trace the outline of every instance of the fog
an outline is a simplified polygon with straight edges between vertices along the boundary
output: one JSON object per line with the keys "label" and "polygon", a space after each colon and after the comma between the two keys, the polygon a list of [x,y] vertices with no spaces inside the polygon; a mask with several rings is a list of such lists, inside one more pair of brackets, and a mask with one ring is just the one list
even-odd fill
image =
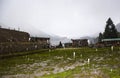
{"label": "fog", "polygon": [[20,30],[29,32],[30,33],[36,36],[43,36],[47,34],[51,35],[52,34],[64,37],[74,38],[75,37],[90,36],[100,32],[103,32],[105,27],[106,21],[110,16],[113,21],[115,25],[116,24],[120,22],[120,4],[119,6],[120,0],[0,0],[0,23],[2,26],[3,27],[8,27],[17,29],[20,28]]}

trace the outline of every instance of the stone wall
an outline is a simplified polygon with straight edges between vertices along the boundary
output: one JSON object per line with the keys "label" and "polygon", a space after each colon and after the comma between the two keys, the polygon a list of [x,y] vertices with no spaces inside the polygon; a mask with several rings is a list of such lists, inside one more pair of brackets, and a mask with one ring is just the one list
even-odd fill
{"label": "stone wall", "polygon": [[35,43],[31,42],[7,42],[5,43],[0,43],[0,55],[2,52],[2,54],[6,53],[19,52],[32,51],[33,50],[42,49],[49,48],[49,44],[45,45],[47,44],[41,44],[37,43],[33,42]]}

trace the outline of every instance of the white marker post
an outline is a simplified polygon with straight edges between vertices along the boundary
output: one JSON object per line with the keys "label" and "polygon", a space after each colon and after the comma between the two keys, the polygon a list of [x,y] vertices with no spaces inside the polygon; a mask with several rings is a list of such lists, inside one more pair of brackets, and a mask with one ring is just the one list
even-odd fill
{"label": "white marker post", "polygon": [[26,51],[28,51],[28,48],[26,48]]}
{"label": "white marker post", "polygon": [[75,58],[75,52],[73,52],[73,58]]}
{"label": "white marker post", "polygon": [[37,45],[33,46],[35,47],[36,50],[38,46]]}
{"label": "white marker post", "polygon": [[63,48],[65,49],[65,44],[63,44]]}
{"label": "white marker post", "polygon": [[113,51],[114,47],[112,45],[111,47],[111,51]]}
{"label": "white marker post", "polygon": [[81,56],[82,58],[82,53]]}
{"label": "white marker post", "polygon": [[110,69],[111,73],[113,70],[114,69]]}
{"label": "white marker post", "polygon": [[88,61],[88,65],[90,63],[90,59],[88,57],[87,63]]}
{"label": "white marker post", "polygon": [[98,51],[97,47],[96,49],[96,53]]}
{"label": "white marker post", "polygon": [[50,52],[51,52],[50,48],[49,51]]}

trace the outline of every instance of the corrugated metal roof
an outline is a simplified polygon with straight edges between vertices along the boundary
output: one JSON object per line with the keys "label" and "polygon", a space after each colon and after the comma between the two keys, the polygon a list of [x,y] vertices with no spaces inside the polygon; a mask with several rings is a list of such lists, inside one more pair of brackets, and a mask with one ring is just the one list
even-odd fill
{"label": "corrugated metal roof", "polygon": [[120,38],[113,38],[109,39],[102,39],[103,43],[105,41],[120,41]]}

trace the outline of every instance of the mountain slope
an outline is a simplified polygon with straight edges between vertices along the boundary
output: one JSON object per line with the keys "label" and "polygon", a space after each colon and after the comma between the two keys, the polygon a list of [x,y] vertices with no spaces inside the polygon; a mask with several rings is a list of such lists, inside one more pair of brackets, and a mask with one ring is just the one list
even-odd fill
{"label": "mountain slope", "polygon": [[[31,37],[49,37],[50,39],[51,44],[54,45],[58,45],[61,40],[62,43],[71,42],[69,41],[71,40],[66,37],[61,37],[53,34],[49,34],[46,32],[41,31],[41,30],[34,27],[35,28],[31,28],[31,25],[28,25],[26,23],[26,26],[22,26],[20,30],[18,31],[24,31],[29,33]],[[0,27],[2,28],[6,28],[9,29],[7,28],[12,29],[14,30],[13,27],[8,27],[10,26],[5,25],[2,23],[0,23]],[[29,26],[29,28],[27,27]]]}
{"label": "mountain slope", "polygon": [[117,31],[120,32],[120,24],[119,22],[116,26]]}

